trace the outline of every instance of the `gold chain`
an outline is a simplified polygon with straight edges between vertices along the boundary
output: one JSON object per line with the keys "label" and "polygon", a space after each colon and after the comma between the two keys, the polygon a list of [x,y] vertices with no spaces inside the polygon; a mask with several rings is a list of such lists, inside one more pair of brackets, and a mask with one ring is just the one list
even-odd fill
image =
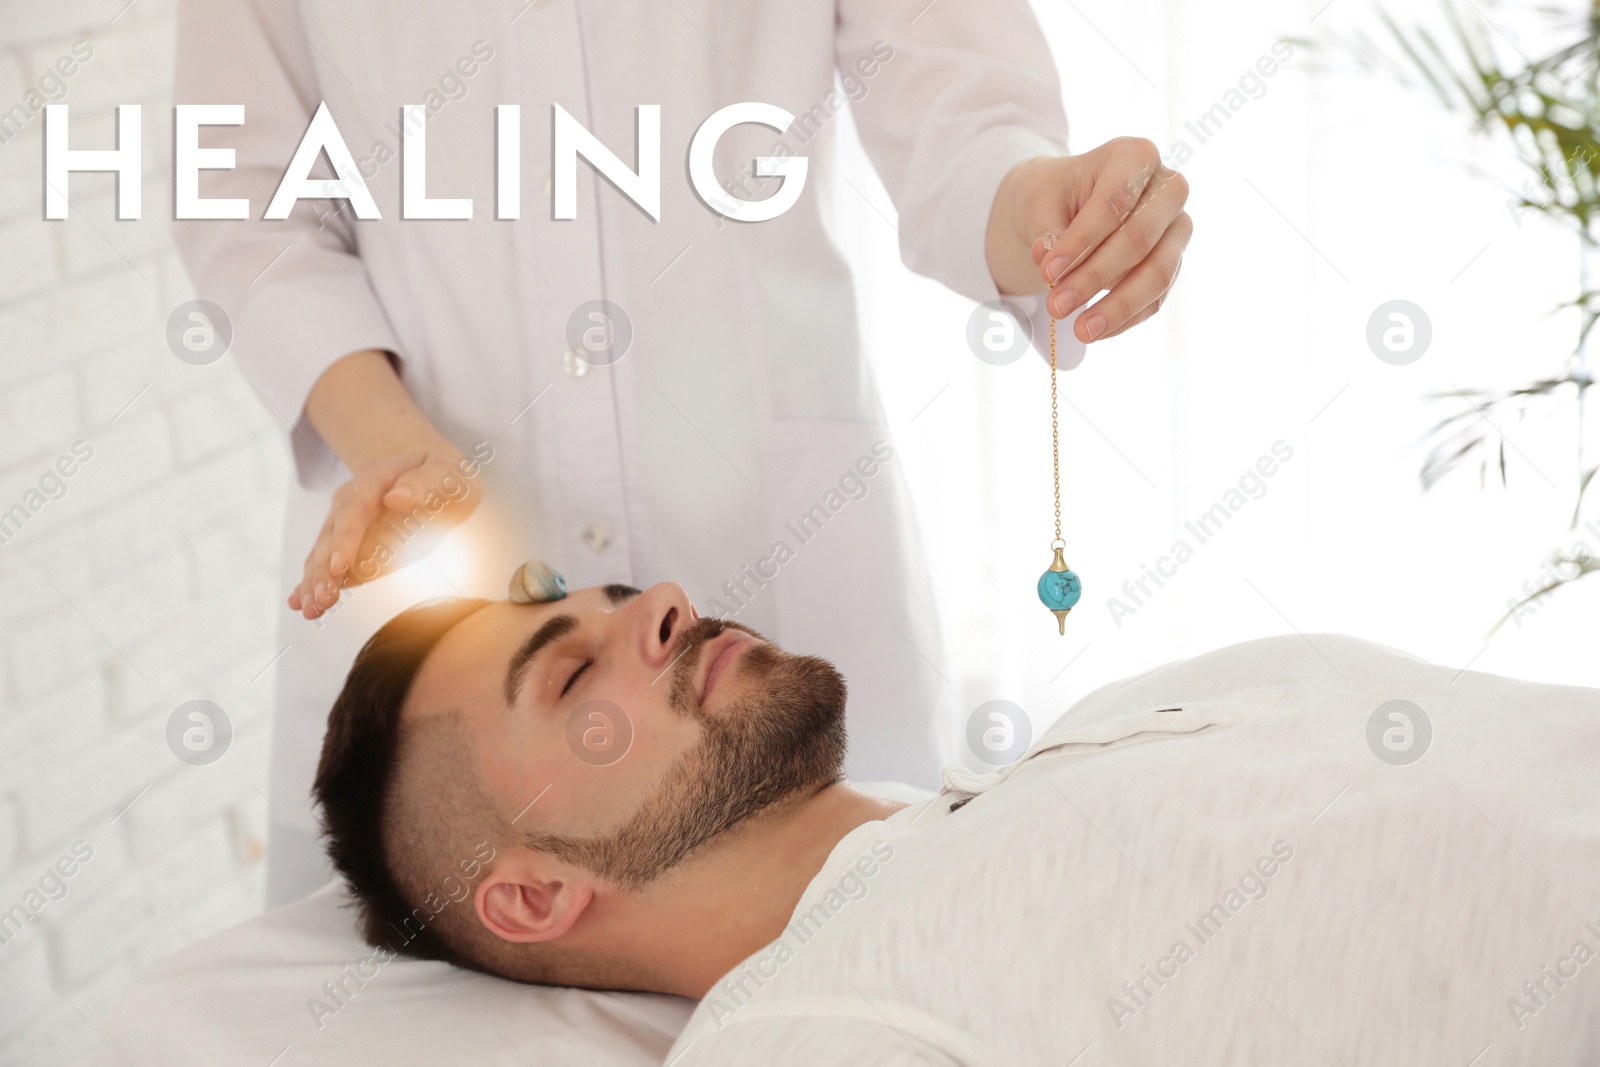
{"label": "gold chain", "polygon": [[1057,366],[1056,319],[1050,316],[1050,355],[1052,418],[1052,441],[1055,509],[1055,541],[1061,541],[1060,494],[1058,410],[1057,399]]}

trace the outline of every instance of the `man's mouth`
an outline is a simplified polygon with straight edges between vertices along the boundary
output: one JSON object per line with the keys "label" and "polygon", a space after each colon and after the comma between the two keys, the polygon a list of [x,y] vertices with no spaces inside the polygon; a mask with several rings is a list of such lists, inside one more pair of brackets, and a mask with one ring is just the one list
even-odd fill
{"label": "man's mouth", "polygon": [[685,715],[691,715],[703,710],[715,689],[734,665],[737,658],[750,646],[765,642],[764,638],[743,626],[723,619],[703,617],[695,620],[680,636],[682,651],[676,656],[672,700],[676,708]]}
{"label": "man's mouth", "polygon": [[719,682],[733,665],[737,656],[748,647],[758,642],[757,638],[741,630],[725,627],[721,632],[703,643],[696,658],[698,667],[697,704],[703,711]]}

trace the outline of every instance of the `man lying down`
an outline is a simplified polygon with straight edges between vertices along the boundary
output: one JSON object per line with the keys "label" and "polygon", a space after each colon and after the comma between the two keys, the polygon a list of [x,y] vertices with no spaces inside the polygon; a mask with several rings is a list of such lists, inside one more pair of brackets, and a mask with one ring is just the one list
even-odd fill
{"label": "man lying down", "polygon": [[909,806],[862,793],[843,780],[845,682],[828,662],[783,651],[741,626],[699,617],[680,587],[583,589],[552,605],[458,600],[419,606],[391,621],[360,653],[332,713],[316,785],[334,858],[361,903],[365,936],[374,944],[526,982],[673,993],[702,1000],[667,1061],[686,1065],[947,1064],[1583,1064],[1600,1056],[1600,693],[1459,673],[1349,639],[1288,637],[1238,646],[1093,693],[1020,761],[991,776],[951,770],[939,797]]}

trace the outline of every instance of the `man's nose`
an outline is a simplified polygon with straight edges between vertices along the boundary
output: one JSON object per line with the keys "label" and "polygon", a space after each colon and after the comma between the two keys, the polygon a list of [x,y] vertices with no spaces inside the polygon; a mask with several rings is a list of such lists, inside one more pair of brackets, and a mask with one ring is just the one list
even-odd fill
{"label": "man's nose", "polygon": [[674,582],[662,582],[651,586],[627,606],[629,624],[639,645],[640,656],[648,668],[659,671],[669,666],[680,634],[694,622],[698,615],[685,589]]}

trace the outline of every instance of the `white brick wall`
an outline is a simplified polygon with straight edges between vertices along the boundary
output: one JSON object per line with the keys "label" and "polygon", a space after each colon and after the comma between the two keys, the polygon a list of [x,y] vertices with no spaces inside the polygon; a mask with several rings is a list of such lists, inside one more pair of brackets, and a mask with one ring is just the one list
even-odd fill
{"label": "white brick wall", "polygon": [[[75,147],[112,144],[113,104],[145,104],[146,217],[137,223],[114,220],[111,175],[75,175],[68,221],[42,221],[41,114],[0,147],[0,510],[8,508],[81,438],[94,455],[0,552],[0,910],[16,904],[75,840],[88,841],[95,854],[22,932],[0,948],[0,1067],[48,1067],[69,1062],[101,1040],[94,1031],[118,993],[156,958],[260,910],[262,883],[268,715],[272,676],[257,677],[272,658],[281,503],[289,465],[275,426],[227,358],[208,368],[189,367],[168,352],[163,335],[169,311],[192,296],[160,208],[168,194],[173,4],[168,0],[0,0],[0,114],[10,109],[80,39],[94,52],[65,83]],[[233,746],[223,760],[203,768],[180,763],[165,746],[166,720],[178,703],[202,697],[222,705],[235,727]]]}

